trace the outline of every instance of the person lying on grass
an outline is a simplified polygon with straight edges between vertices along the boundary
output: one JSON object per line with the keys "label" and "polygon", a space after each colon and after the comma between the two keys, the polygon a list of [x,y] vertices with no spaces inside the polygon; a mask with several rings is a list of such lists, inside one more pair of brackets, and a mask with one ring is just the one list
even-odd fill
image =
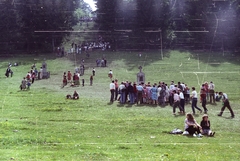
{"label": "person lying on grass", "polygon": [[205,114],[202,116],[202,120],[200,124],[202,128],[202,134],[205,135],[210,136],[214,136],[215,132],[212,132],[210,128],[210,120],[208,120],[208,116],[209,115]]}

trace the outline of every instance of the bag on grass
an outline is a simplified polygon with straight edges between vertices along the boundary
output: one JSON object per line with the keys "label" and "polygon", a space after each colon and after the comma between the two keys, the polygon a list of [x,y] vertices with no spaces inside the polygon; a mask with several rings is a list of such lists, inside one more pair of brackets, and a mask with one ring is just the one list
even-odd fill
{"label": "bag on grass", "polygon": [[172,134],[182,134],[183,132],[183,131],[177,128],[175,129],[174,129],[169,133]]}

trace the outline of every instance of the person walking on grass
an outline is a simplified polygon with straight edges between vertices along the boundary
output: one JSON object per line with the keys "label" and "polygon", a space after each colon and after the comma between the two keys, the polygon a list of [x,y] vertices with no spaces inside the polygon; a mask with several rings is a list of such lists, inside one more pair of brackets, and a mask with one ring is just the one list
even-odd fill
{"label": "person walking on grass", "polygon": [[218,116],[222,116],[223,113],[226,107],[228,108],[231,114],[231,118],[235,118],[233,117],[235,116],[233,111],[230,105],[230,104],[227,94],[222,92],[219,92],[219,94],[222,98],[223,103],[223,107],[221,109],[220,114],[219,112]]}
{"label": "person walking on grass", "polygon": [[112,81],[113,74],[112,70],[110,70],[108,74],[108,76]]}
{"label": "person walking on grass", "polygon": [[82,86],[84,87],[85,80],[83,78],[82,81]]}
{"label": "person walking on grass", "polygon": [[173,111],[173,115],[176,115],[175,111],[176,113],[176,108],[178,107],[180,111],[178,112],[181,114],[183,114],[183,110],[181,106],[180,105],[180,98],[176,91],[177,90],[173,90],[173,95],[174,93],[173,98],[174,98]]}
{"label": "person walking on grass", "polygon": [[95,76],[95,68],[93,68],[92,71],[92,75]]}
{"label": "person walking on grass", "polygon": [[25,76],[21,82],[20,88],[21,90],[25,90],[27,85],[27,82]]}
{"label": "person walking on grass", "polygon": [[200,111],[201,114],[202,112],[202,111],[198,106],[197,108],[197,104],[198,98],[197,93],[194,86],[193,88],[192,86],[192,96],[191,94],[192,102],[192,106],[191,104],[192,108],[192,111],[194,115],[195,113],[195,108]]}
{"label": "person walking on grass", "polygon": [[90,86],[92,86],[93,82],[93,76],[91,74],[90,79]]}
{"label": "person walking on grass", "polygon": [[202,104],[203,110],[204,108],[204,113],[207,114],[208,109],[206,107],[207,99],[207,95],[206,90],[204,85],[203,83],[201,88],[200,95],[200,99]]}
{"label": "person walking on grass", "polygon": [[110,101],[112,104],[114,100],[115,88],[115,84],[113,80],[110,84],[110,91],[111,95],[110,97]]}

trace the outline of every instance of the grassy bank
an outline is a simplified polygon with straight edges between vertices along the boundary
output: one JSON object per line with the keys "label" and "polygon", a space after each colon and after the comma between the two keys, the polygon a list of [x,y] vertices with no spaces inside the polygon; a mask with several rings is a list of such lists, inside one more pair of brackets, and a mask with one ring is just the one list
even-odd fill
{"label": "grassy bank", "polygon": [[[0,58],[0,83],[0,101],[1,117],[0,124],[1,130],[0,135],[1,143],[0,160],[108,160],[224,160],[240,160],[240,155],[240,125],[239,121],[240,103],[239,97],[240,91],[239,83],[240,79],[239,57],[230,54],[223,56],[216,53],[202,53],[171,51],[165,51],[164,60],[160,59],[160,53],[156,51],[142,52],[142,57],[138,57],[138,52],[110,52],[96,51],[91,53],[88,59],[83,55],[69,55],[63,58],[58,58],[53,55],[41,55],[34,57],[29,56],[9,58]],[[227,93],[236,116],[234,119],[229,119],[230,114],[227,108],[222,118],[217,116],[222,104],[212,105],[208,103],[209,115],[213,130],[217,132],[214,138],[207,137],[195,138],[168,134],[173,128],[183,128],[183,123],[185,116],[172,117],[172,108],[168,106],[164,108],[146,105],[138,106],[120,105],[116,102],[109,104],[109,85],[110,81],[106,74],[112,69],[114,77],[120,81],[124,80],[135,81],[139,66],[142,66],[145,73],[146,81],[153,83],[161,81],[168,83],[172,80],[184,82],[190,86],[196,86],[198,91],[201,84],[206,81],[213,81],[217,91],[222,91]],[[50,79],[36,81],[29,91],[19,91],[19,86],[23,76],[29,71],[32,64],[36,62],[38,69],[45,57],[51,75]],[[85,75],[80,79],[85,78],[85,86],[61,88],[62,77],[63,73],[69,70],[73,72],[75,67],[80,65],[81,59],[85,59]],[[20,66],[12,67],[14,74],[12,78],[5,78],[4,75],[8,62],[19,62]],[[107,68],[95,67],[95,60],[104,56],[107,60]],[[80,99],[76,101],[64,99],[66,94],[72,94],[75,89],[80,93]],[[89,79],[93,67],[97,68],[93,83],[93,86],[89,86]],[[196,121],[201,122],[201,114],[197,114]],[[186,105],[186,111],[191,112],[190,105]]]}

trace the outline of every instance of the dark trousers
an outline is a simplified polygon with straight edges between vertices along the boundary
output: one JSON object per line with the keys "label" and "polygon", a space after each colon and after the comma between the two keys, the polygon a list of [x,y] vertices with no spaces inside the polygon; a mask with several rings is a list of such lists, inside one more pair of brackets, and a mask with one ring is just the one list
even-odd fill
{"label": "dark trousers", "polygon": [[138,91],[137,94],[137,100],[136,101],[138,105],[139,101],[141,105],[143,103],[142,92],[143,91]]}
{"label": "dark trousers", "polygon": [[118,92],[118,88],[115,88],[115,100],[117,100],[118,94],[119,90]]}
{"label": "dark trousers", "polygon": [[[129,93],[127,90],[125,93],[125,102],[127,102],[128,101]],[[129,99],[130,101],[130,98]]]}
{"label": "dark trousers", "polygon": [[180,105],[182,108],[183,112],[185,112],[185,99],[180,99]]}
{"label": "dark trousers", "polygon": [[176,111],[177,106],[178,107],[181,113],[183,111],[181,105],[180,107],[180,103],[181,102],[177,101],[175,103],[174,101],[173,108],[173,113],[177,112]]}
{"label": "dark trousers", "polygon": [[212,102],[215,103],[215,97],[214,90],[209,90],[210,102],[211,104]]}
{"label": "dark trousers", "polygon": [[165,106],[165,98],[161,96],[159,96],[158,99],[158,104],[161,106]]}
{"label": "dark trousers", "polygon": [[194,115],[195,113],[195,108],[199,110],[199,111],[203,111],[198,107],[197,106],[197,98],[192,98],[192,111]]}
{"label": "dark trousers", "polygon": [[190,135],[192,135],[196,133],[196,131],[198,135],[200,132],[200,131],[199,127],[190,126],[185,130],[188,131]]}
{"label": "dark trousers", "polygon": [[231,107],[228,99],[227,98],[224,102],[224,104],[222,108],[221,107],[221,111],[220,114],[221,116],[224,111],[226,107],[228,108],[231,114],[231,116],[235,117],[234,116],[234,113]]}
{"label": "dark trousers", "polygon": [[206,107],[206,103],[207,101],[205,96],[203,99],[202,97],[202,106],[204,110],[205,114],[208,110]]}
{"label": "dark trousers", "polygon": [[126,102],[126,98],[125,91],[121,91],[120,94],[121,92],[120,97],[120,103],[123,104]]}
{"label": "dark trousers", "polygon": [[114,100],[114,96],[115,90],[113,89],[109,91],[111,92],[110,102],[113,102]]}
{"label": "dark trousers", "polygon": [[169,97],[169,102],[170,106],[172,106],[174,101],[173,96],[171,93]]}

